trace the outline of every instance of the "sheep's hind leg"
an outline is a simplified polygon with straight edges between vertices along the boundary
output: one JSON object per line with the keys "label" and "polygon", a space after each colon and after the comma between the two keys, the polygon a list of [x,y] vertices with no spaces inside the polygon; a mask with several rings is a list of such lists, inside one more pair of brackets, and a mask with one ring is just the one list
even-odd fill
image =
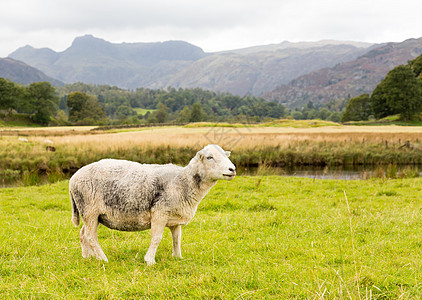
{"label": "sheep's hind leg", "polygon": [[182,230],[181,229],[181,225],[177,225],[170,228],[172,234],[173,242],[173,255],[174,257],[182,259],[181,250],[181,234]]}
{"label": "sheep's hind leg", "polygon": [[86,236],[85,235],[85,224],[84,224],[81,229],[80,234],[80,239],[82,251],[82,257],[84,258],[88,258],[90,254],[89,242]]}
{"label": "sheep's hind leg", "polygon": [[[86,257],[93,256],[100,260],[103,260],[107,262],[109,261],[100,246],[98,240],[97,232],[98,226],[98,218],[92,218],[94,219],[88,221],[84,224],[83,229],[85,226],[84,232],[85,244],[83,244],[82,249],[83,253],[83,257]],[[85,247],[85,251],[89,250],[88,251],[88,255],[84,256],[84,245]],[[81,243],[82,241],[82,229],[81,231]]]}

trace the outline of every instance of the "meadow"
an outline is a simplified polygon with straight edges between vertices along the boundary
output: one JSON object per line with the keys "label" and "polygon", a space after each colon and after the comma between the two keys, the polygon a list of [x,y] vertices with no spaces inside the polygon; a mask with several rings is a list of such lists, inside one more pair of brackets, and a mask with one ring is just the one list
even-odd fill
{"label": "meadow", "polygon": [[[107,130],[95,130],[91,127],[23,128],[3,128],[0,132],[0,185],[15,184],[30,185],[67,179],[80,167],[103,158],[118,158],[147,163],[171,163],[183,165],[188,163],[195,153],[205,145],[215,143],[232,152],[231,160],[240,168],[281,166],[285,167],[308,166],[352,166],[369,165],[376,166],[415,165],[422,164],[422,127],[386,126],[344,126],[322,121],[299,121],[285,120],[270,123],[245,126],[244,124],[214,124],[202,123],[185,126],[130,128]],[[47,146],[54,146],[55,152],[47,151]],[[18,138],[25,138],[29,142],[24,142]]]}
{"label": "meadow", "polygon": [[421,240],[422,222],[420,199],[422,184],[421,178],[396,180],[377,179],[361,181],[319,180],[273,176],[240,176],[229,182],[219,182],[202,201],[194,219],[183,229],[182,244],[183,260],[173,259],[170,231],[166,230],[157,253],[157,265],[148,268],[142,259],[149,245],[149,232],[118,232],[99,226],[99,240],[110,262],[103,263],[94,259],[82,259],[79,242],[79,229],[72,226],[70,202],[68,196],[68,180],[42,186],[0,189],[0,299],[187,299],[191,298],[212,299],[420,299],[422,295],[422,244]]}

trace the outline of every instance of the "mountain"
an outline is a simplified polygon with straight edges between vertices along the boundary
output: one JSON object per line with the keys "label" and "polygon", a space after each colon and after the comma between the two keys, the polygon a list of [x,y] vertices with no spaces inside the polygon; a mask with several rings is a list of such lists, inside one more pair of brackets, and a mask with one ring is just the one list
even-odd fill
{"label": "mountain", "polygon": [[309,43],[308,47],[300,46],[290,42],[289,46],[279,46],[271,45],[224,52],[211,55],[196,61],[186,68],[173,76],[167,86],[190,88],[199,87],[206,89],[230,92],[239,95],[249,94],[258,96],[265,92],[272,90],[280,84],[285,84],[294,78],[325,67],[330,67],[342,62],[352,60],[366,52],[366,48],[358,48],[352,45],[339,44],[337,45]]}
{"label": "mountain", "polygon": [[249,94],[258,95],[272,90],[280,84],[286,84],[294,78],[325,67],[331,67],[341,62],[352,60],[365,53],[370,44],[332,41],[292,43],[286,42],[274,45],[259,46],[216,53],[205,53],[201,48],[182,41],[171,41],[159,43],[128,43],[114,44],[87,34],[75,39],[71,46],[63,52],[56,52],[48,48],[36,49],[30,46],[21,47],[9,56],[21,60],[53,77],[68,83],[80,81],[87,83],[116,85],[122,88],[134,89],[139,87],[158,88],[174,87],[191,88],[196,87],[241,95]]}
{"label": "mountain", "polygon": [[187,66],[192,62],[206,56],[200,48],[182,41],[170,41],[159,43],[129,43],[115,44],[89,35],[75,39],[70,47],[62,52],[56,52],[50,49],[36,49],[30,46],[23,47],[10,54],[9,57],[21,60],[53,77],[68,83],[73,83],[79,81],[87,83],[116,85],[123,88],[152,87],[156,88],[160,87],[168,81],[168,77]]}
{"label": "mountain", "polygon": [[63,85],[63,83],[48,76],[39,70],[24,63],[10,58],[0,58],[0,77],[7,79],[14,82],[23,84],[27,85],[36,82],[46,81],[51,83],[53,85],[58,86]]}
{"label": "mountain", "polygon": [[335,99],[355,97],[364,93],[371,93],[379,82],[383,79],[390,70],[399,65],[405,64],[410,60],[415,58],[422,53],[422,38],[417,39],[410,39],[400,43],[389,43],[373,47],[366,53],[354,60],[348,62],[340,63],[333,67],[329,68],[324,68],[299,77],[291,81],[287,84],[278,86],[276,89],[264,95],[265,99],[281,102],[292,108],[300,107],[311,101],[315,103],[325,103]]}
{"label": "mountain", "polygon": [[294,42],[284,41],[280,43],[276,44],[262,45],[232,50],[223,51],[219,53],[223,53],[227,52],[241,54],[249,54],[266,51],[274,51],[283,50],[289,48],[305,49],[323,47],[327,45],[349,45],[353,46],[357,48],[367,48],[373,45],[372,43],[359,42],[351,41],[325,40],[313,42]]}

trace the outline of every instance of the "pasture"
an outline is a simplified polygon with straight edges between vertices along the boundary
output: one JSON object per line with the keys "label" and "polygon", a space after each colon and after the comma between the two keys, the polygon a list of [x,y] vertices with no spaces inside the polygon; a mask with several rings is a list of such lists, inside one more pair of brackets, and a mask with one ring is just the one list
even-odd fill
{"label": "pasture", "polygon": [[148,268],[142,259],[149,245],[149,232],[118,232],[99,226],[99,241],[110,262],[105,264],[92,258],[87,260],[82,258],[79,241],[79,228],[74,228],[70,220],[71,210],[68,195],[68,181],[40,186],[0,189],[0,299],[16,298],[53,299],[184,299],[188,298],[221,299],[417,299],[422,297],[422,244],[421,240],[422,222],[420,199],[422,184],[421,178],[394,180],[379,179],[360,181],[325,180],[270,176],[246,177],[240,176],[229,182],[219,182],[203,200],[194,219],[182,231],[182,260],[172,258],[171,234],[167,229],[158,249],[155,266]]}

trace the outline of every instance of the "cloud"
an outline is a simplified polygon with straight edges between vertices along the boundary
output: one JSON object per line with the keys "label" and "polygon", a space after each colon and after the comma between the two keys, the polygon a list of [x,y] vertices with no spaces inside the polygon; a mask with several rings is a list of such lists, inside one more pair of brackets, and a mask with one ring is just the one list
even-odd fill
{"label": "cloud", "polygon": [[244,1],[228,1],[224,0],[208,1],[200,1],[184,0],[180,1],[166,0],[144,1],[132,1],[128,0],[112,1],[108,0],[102,1],[95,0],[91,1],[60,1],[44,0],[36,1],[14,0],[6,0],[0,13],[1,23],[6,23],[20,30],[42,30],[52,28],[59,28],[65,30],[80,30],[90,28],[116,29],[127,28],[137,28],[141,29],[167,26],[176,27],[217,28],[236,25],[246,22],[254,22],[254,15],[260,11],[258,3],[246,5]]}
{"label": "cloud", "polygon": [[354,40],[373,42],[399,41],[413,37],[420,37],[422,1],[404,0],[399,1],[385,0],[346,0],[340,2],[336,0],[260,0],[217,0],[213,1],[195,0],[161,0],[149,1],[127,0],[75,0],[71,1],[55,0],[3,0],[0,12],[0,56],[5,56],[17,48],[29,44],[38,47],[50,47],[57,51],[65,50],[76,36],[90,34],[114,42],[130,42],[176,40],[186,40],[210,51],[236,48],[268,43],[278,43],[284,40],[296,41],[329,39]]}

